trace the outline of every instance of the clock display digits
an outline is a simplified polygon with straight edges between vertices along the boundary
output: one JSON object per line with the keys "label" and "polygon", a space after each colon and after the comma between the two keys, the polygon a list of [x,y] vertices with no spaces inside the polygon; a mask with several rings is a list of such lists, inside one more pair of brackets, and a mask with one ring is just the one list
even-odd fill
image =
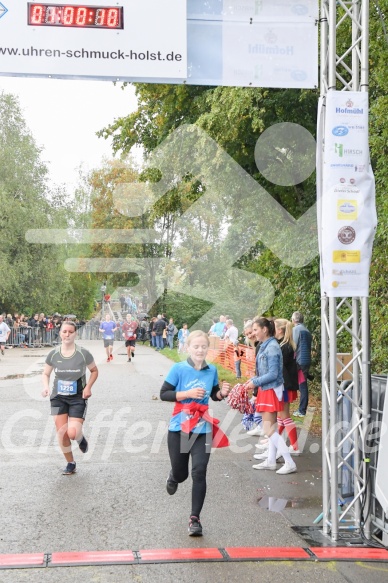
{"label": "clock display digits", "polygon": [[68,5],[54,4],[28,3],[28,25],[35,26],[47,26],[85,28],[114,29],[123,29],[123,7],[102,6]]}

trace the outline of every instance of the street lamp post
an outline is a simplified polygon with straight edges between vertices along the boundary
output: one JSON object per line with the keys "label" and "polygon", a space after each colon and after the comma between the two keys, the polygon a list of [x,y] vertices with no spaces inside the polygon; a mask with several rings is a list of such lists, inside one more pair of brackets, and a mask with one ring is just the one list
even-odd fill
{"label": "street lamp post", "polygon": [[103,319],[104,315],[104,297],[106,289],[106,285],[105,282],[102,286],[101,284],[100,290],[102,295],[101,300],[101,319]]}

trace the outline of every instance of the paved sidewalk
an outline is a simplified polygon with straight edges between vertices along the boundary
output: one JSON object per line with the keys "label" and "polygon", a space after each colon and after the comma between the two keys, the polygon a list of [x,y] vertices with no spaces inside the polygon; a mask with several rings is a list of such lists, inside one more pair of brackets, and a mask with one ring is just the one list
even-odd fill
{"label": "paved sidewalk", "polygon": [[[0,490],[1,508],[0,553],[133,550],[150,549],[278,546],[309,547],[292,529],[291,525],[310,526],[321,511],[321,450],[319,440],[309,438],[307,432],[302,429],[303,455],[297,458],[298,473],[284,476],[252,469],[255,438],[246,436],[240,422],[241,416],[230,410],[225,402],[212,404],[213,414],[220,419],[230,438],[231,447],[214,451],[208,473],[208,494],[202,514],[204,537],[193,539],[187,536],[191,484],[189,479],[172,498],[165,493],[165,482],[169,467],[165,433],[173,405],[159,400],[160,387],[172,363],[161,354],[146,346],[138,345],[133,363],[128,363],[123,343],[114,342],[114,361],[107,363],[102,341],[82,341],[95,357],[100,373],[89,404],[85,432],[89,439],[90,451],[84,456],[76,450],[77,475],[61,476],[64,461],[55,441],[55,433],[47,399],[41,399],[41,372],[48,349],[9,349],[0,360]],[[230,581],[278,581],[286,577],[291,581],[316,582],[324,577],[327,582],[362,581],[372,568],[375,582],[386,581],[388,564],[264,563],[205,563],[57,568],[0,571],[0,582],[39,581],[125,582],[130,581],[160,582],[160,578],[190,581],[194,578],[206,582],[226,578]]]}

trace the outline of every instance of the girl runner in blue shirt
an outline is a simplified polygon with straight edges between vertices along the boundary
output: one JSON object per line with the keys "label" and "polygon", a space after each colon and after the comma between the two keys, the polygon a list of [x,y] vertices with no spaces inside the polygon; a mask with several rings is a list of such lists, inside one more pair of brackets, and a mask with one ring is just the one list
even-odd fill
{"label": "girl runner in blue shirt", "polygon": [[[168,434],[168,447],[171,464],[171,470],[167,479],[166,489],[171,496],[177,491],[178,485],[186,480],[189,474],[189,462],[190,456],[192,463],[192,506],[189,524],[189,536],[202,536],[202,531],[200,516],[206,493],[206,475],[212,444],[212,432],[214,441],[212,446],[220,446],[227,445],[227,440],[219,429],[220,434],[216,437],[218,421],[211,418],[208,413],[208,404],[209,398],[215,401],[221,401],[227,396],[230,390],[230,385],[225,383],[219,388],[217,370],[214,365],[208,365],[205,360],[209,346],[209,340],[207,334],[199,330],[190,333],[187,340],[187,344],[189,355],[187,361],[175,364],[170,370],[162,386],[160,396],[163,401],[177,402],[170,422]],[[217,442],[218,437],[225,438],[223,443]]]}

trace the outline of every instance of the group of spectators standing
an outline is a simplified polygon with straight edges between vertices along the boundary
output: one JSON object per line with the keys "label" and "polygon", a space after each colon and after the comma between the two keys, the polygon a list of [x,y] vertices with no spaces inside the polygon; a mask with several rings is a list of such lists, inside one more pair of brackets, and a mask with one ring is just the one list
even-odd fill
{"label": "group of spectators standing", "polygon": [[[256,426],[248,431],[248,435],[265,437],[256,444],[257,452],[253,457],[262,462],[252,466],[257,470],[274,470],[281,474],[288,474],[297,471],[296,465],[291,456],[300,456],[296,425],[290,414],[290,404],[298,399],[298,390],[300,397],[299,407],[292,416],[304,418],[308,403],[308,390],[307,381],[310,377],[312,335],[304,324],[304,316],[299,312],[294,312],[291,321],[283,318],[267,318],[257,317],[244,323],[244,334],[247,343],[255,347],[256,357],[255,374],[244,387],[253,391],[252,404]],[[281,435],[285,430],[291,443],[288,447]],[[276,463],[282,457],[284,464],[278,471]]]}
{"label": "group of spectators standing", "polygon": [[[223,382],[220,386],[216,367],[205,360],[214,336],[225,339],[236,347],[239,342],[238,331],[231,318],[224,316],[215,319],[208,333],[198,330],[191,332],[187,339],[188,360],[173,364],[161,388],[160,400],[174,402],[174,407],[169,426],[167,442],[171,466],[166,482],[167,493],[171,496],[177,493],[179,485],[189,478],[189,462],[191,457],[192,494],[188,531],[190,536],[202,536],[202,525],[200,517],[206,494],[206,475],[212,447],[223,447],[228,445],[228,439],[217,426],[219,422],[209,414],[209,399],[220,401],[234,394],[229,404],[241,394],[245,406],[247,391],[251,391],[252,413],[245,413],[258,425],[247,433],[265,438],[256,445],[255,460],[261,460],[253,465],[254,470],[271,470],[280,475],[287,475],[298,471],[293,456],[300,456],[296,426],[290,415],[289,404],[297,399],[297,390],[301,390],[301,401],[297,416],[305,416],[308,401],[307,382],[311,360],[311,335],[303,323],[303,315],[299,312],[294,312],[292,320],[258,317],[245,321],[243,333],[246,343],[256,350],[255,375],[242,385],[238,384],[232,390],[229,383]],[[291,442],[289,447],[282,435],[285,430]],[[277,465],[280,460],[284,461],[281,467]]]}
{"label": "group of spectators standing", "polygon": [[[311,364],[311,351],[312,337],[310,332],[304,324],[304,317],[301,312],[297,311],[293,314],[291,322],[285,319],[277,319],[285,324],[289,323],[291,337],[292,359],[294,361],[297,379],[296,387],[300,392],[300,403],[299,408],[293,415],[297,417],[304,417],[308,406],[308,387],[307,382],[309,378],[312,378],[309,371]],[[244,327],[241,336],[233,321],[228,315],[219,315],[221,316],[212,318],[212,324],[208,332],[209,337],[218,337],[232,344],[234,348],[234,360],[237,380],[241,378],[241,359],[244,354],[243,344],[255,346],[256,357],[262,343],[256,338],[252,339],[251,334],[252,324],[253,320],[249,319],[244,320]],[[275,317],[269,320],[276,321]]]}
{"label": "group of spectators standing", "polygon": [[172,317],[168,319],[164,314],[160,314],[156,317],[152,317],[149,323],[148,332],[150,339],[150,345],[156,349],[157,352],[168,346],[172,350],[174,346],[174,338],[178,331],[178,330],[174,323],[174,319]]}
{"label": "group of spectators standing", "polygon": [[[0,330],[0,342],[3,346],[2,353],[5,347],[18,347],[27,348],[36,346],[57,344],[58,340],[59,330],[63,321],[68,319],[58,314],[47,316],[43,313],[34,313],[31,317],[15,312],[13,315],[4,313],[0,316],[1,323]],[[78,321],[77,326],[83,326],[85,321]]]}

